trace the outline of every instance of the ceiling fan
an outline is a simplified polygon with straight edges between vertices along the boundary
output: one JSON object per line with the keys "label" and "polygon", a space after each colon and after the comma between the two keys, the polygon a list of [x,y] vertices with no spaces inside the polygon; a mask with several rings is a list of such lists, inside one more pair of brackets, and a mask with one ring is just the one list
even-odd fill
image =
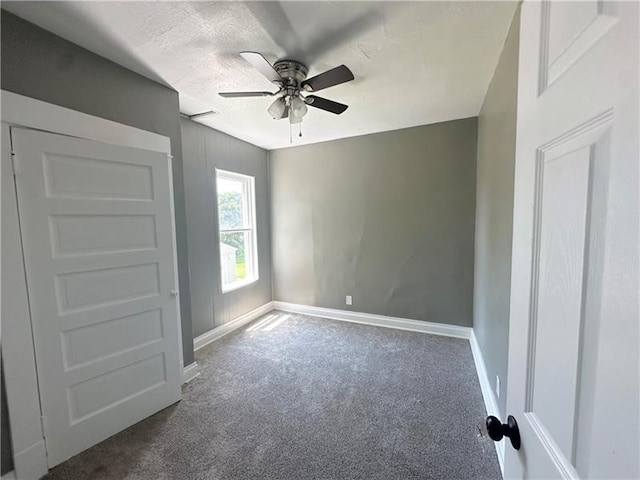
{"label": "ceiling fan", "polygon": [[307,105],[336,114],[341,114],[347,109],[347,105],[313,95],[302,96],[302,93],[314,92],[350,81],[354,79],[353,73],[344,64],[306,80],[308,70],[307,66],[299,62],[291,60],[282,60],[277,62],[272,66],[259,52],[240,52],[241,56],[264,76],[280,88],[275,92],[262,91],[250,92],[223,92],[218,95],[227,98],[274,96],[278,97],[267,110],[274,119],[281,119],[288,118],[291,125],[301,123],[303,117],[307,112]]}

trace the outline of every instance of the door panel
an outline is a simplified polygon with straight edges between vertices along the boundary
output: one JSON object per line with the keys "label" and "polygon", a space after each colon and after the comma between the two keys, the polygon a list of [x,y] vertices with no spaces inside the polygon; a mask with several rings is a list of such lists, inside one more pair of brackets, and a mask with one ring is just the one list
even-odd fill
{"label": "door panel", "polygon": [[153,191],[152,170],[151,166],[123,163],[88,157],[78,157],[70,155],[54,154],[48,154],[43,158],[44,178],[47,197],[61,197],[95,199],[110,199],[153,200]]}
{"label": "door panel", "polygon": [[[162,339],[162,309],[156,309],[118,318],[89,324],[78,327],[65,329],[62,338],[65,367],[68,369],[112,355]],[[124,336],[120,333],[128,330],[132,335]],[[136,330],[130,327],[135,324]]]}
{"label": "door panel", "polygon": [[49,219],[54,258],[69,255],[80,255],[88,253],[112,253],[136,250],[145,250],[157,248],[155,219],[154,215],[77,215],[51,215]]}
{"label": "door panel", "polygon": [[169,163],[166,154],[122,147],[30,130],[11,129],[17,165],[16,183],[40,390],[48,465],[53,466],[180,399],[181,391],[177,299],[172,293],[177,287],[172,229]]}
{"label": "door panel", "polygon": [[600,0],[587,2],[557,1],[549,1],[543,2],[541,12],[541,33],[540,78],[541,82],[539,90],[542,92],[599,42],[600,38],[604,35],[615,25],[617,18],[617,11],[615,2]]}
{"label": "door panel", "polygon": [[509,478],[638,478],[640,371],[638,309],[639,274],[638,131],[638,2],[534,2],[522,5],[519,69],[509,363],[508,409],[520,426],[523,447],[518,451],[507,448],[505,476]]}
{"label": "door panel", "polygon": [[[535,293],[535,316],[532,320],[535,339],[533,343],[533,376],[530,380],[531,408],[558,443],[563,453],[568,457],[572,456],[579,342],[582,322],[583,279],[585,256],[585,228],[587,213],[590,154],[589,148],[584,148],[552,160],[542,160],[539,188],[539,222],[536,236],[539,243],[539,249],[534,260],[537,272],[533,287]],[[558,363],[567,368],[557,369]]]}

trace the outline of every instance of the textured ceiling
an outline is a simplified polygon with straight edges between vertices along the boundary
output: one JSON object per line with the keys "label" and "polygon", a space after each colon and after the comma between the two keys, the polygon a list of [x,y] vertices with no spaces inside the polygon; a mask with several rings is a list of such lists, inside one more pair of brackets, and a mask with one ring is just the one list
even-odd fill
{"label": "textured ceiling", "polygon": [[218,96],[219,91],[274,90],[273,85],[243,60],[237,52],[248,50],[260,52],[272,63],[279,59],[290,58],[306,63],[310,67],[309,77],[344,63],[354,72],[355,81],[320,91],[318,95],[348,104],[350,108],[340,117],[311,107],[303,120],[301,139],[295,126],[293,144],[299,145],[474,116],[478,114],[516,7],[516,2],[183,2],[2,2],[2,7],[54,33],[141,74],[172,87],[180,93],[181,111],[187,115],[213,109],[218,113],[198,121],[268,150],[290,146],[288,122],[272,120],[266,111],[273,98],[224,99]]}

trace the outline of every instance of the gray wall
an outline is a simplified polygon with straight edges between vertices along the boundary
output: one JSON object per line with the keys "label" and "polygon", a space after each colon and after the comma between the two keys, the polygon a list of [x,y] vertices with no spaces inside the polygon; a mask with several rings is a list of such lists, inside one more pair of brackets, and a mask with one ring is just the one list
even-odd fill
{"label": "gray wall", "polygon": [[185,366],[193,361],[187,242],[181,157],[182,153],[178,98],[177,92],[145,78],[2,10],[1,21],[1,85],[2,89],[170,137],[173,158],[173,166],[177,243],[179,270],[184,359]]}
{"label": "gray wall", "polygon": [[511,253],[515,148],[518,55],[519,39],[519,9],[513,21],[479,116],[478,130],[475,267],[474,290],[474,328],[486,365],[488,376],[495,390],[496,374],[501,378],[501,390],[498,402],[502,417],[506,415],[506,399],[510,295]]}
{"label": "gray wall", "polygon": [[[272,300],[271,273],[271,254],[269,225],[268,170],[267,151],[202,125],[183,119],[181,123],[185,182],[189,255],[191,278],[193,332],[194,336],[200,335]],[[251,285],[223,294],[220,290],[217,213],[215,182],[215,168],[255,176],[259,274],[259,280]]]}
{"label": "gray wall", "polygon": [[[274,300],[467,326],[472,326],[473,267],[476,153],[476,118],[466,119],[304,146],[271,151],[272,232],[274,281]],[[345,295],[353,295],[353,307],[345,306]]]}

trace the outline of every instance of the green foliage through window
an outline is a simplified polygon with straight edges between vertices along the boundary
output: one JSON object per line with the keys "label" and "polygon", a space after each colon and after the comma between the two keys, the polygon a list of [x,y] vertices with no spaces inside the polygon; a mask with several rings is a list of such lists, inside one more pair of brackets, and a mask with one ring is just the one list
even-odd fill
{"label": "green foliage through window", "polygon": [[242,196],[240,192],[225,192],[218,195],[218,202],[220,225],[221,230],[226,230],[242,228],[243,226],[243,219]]}
{"label": "green foliage through window", "polygon": [[[225,192],[218,195],[218,203],[220,223],[220,230],[238,228],[242,228],[243,224],[242,211],[242,195],[238,192]],[[220,233],[220,241],[236,249],[236,259],[237,263],[245,263],[245,248],[244,235],[240,233]]]}

